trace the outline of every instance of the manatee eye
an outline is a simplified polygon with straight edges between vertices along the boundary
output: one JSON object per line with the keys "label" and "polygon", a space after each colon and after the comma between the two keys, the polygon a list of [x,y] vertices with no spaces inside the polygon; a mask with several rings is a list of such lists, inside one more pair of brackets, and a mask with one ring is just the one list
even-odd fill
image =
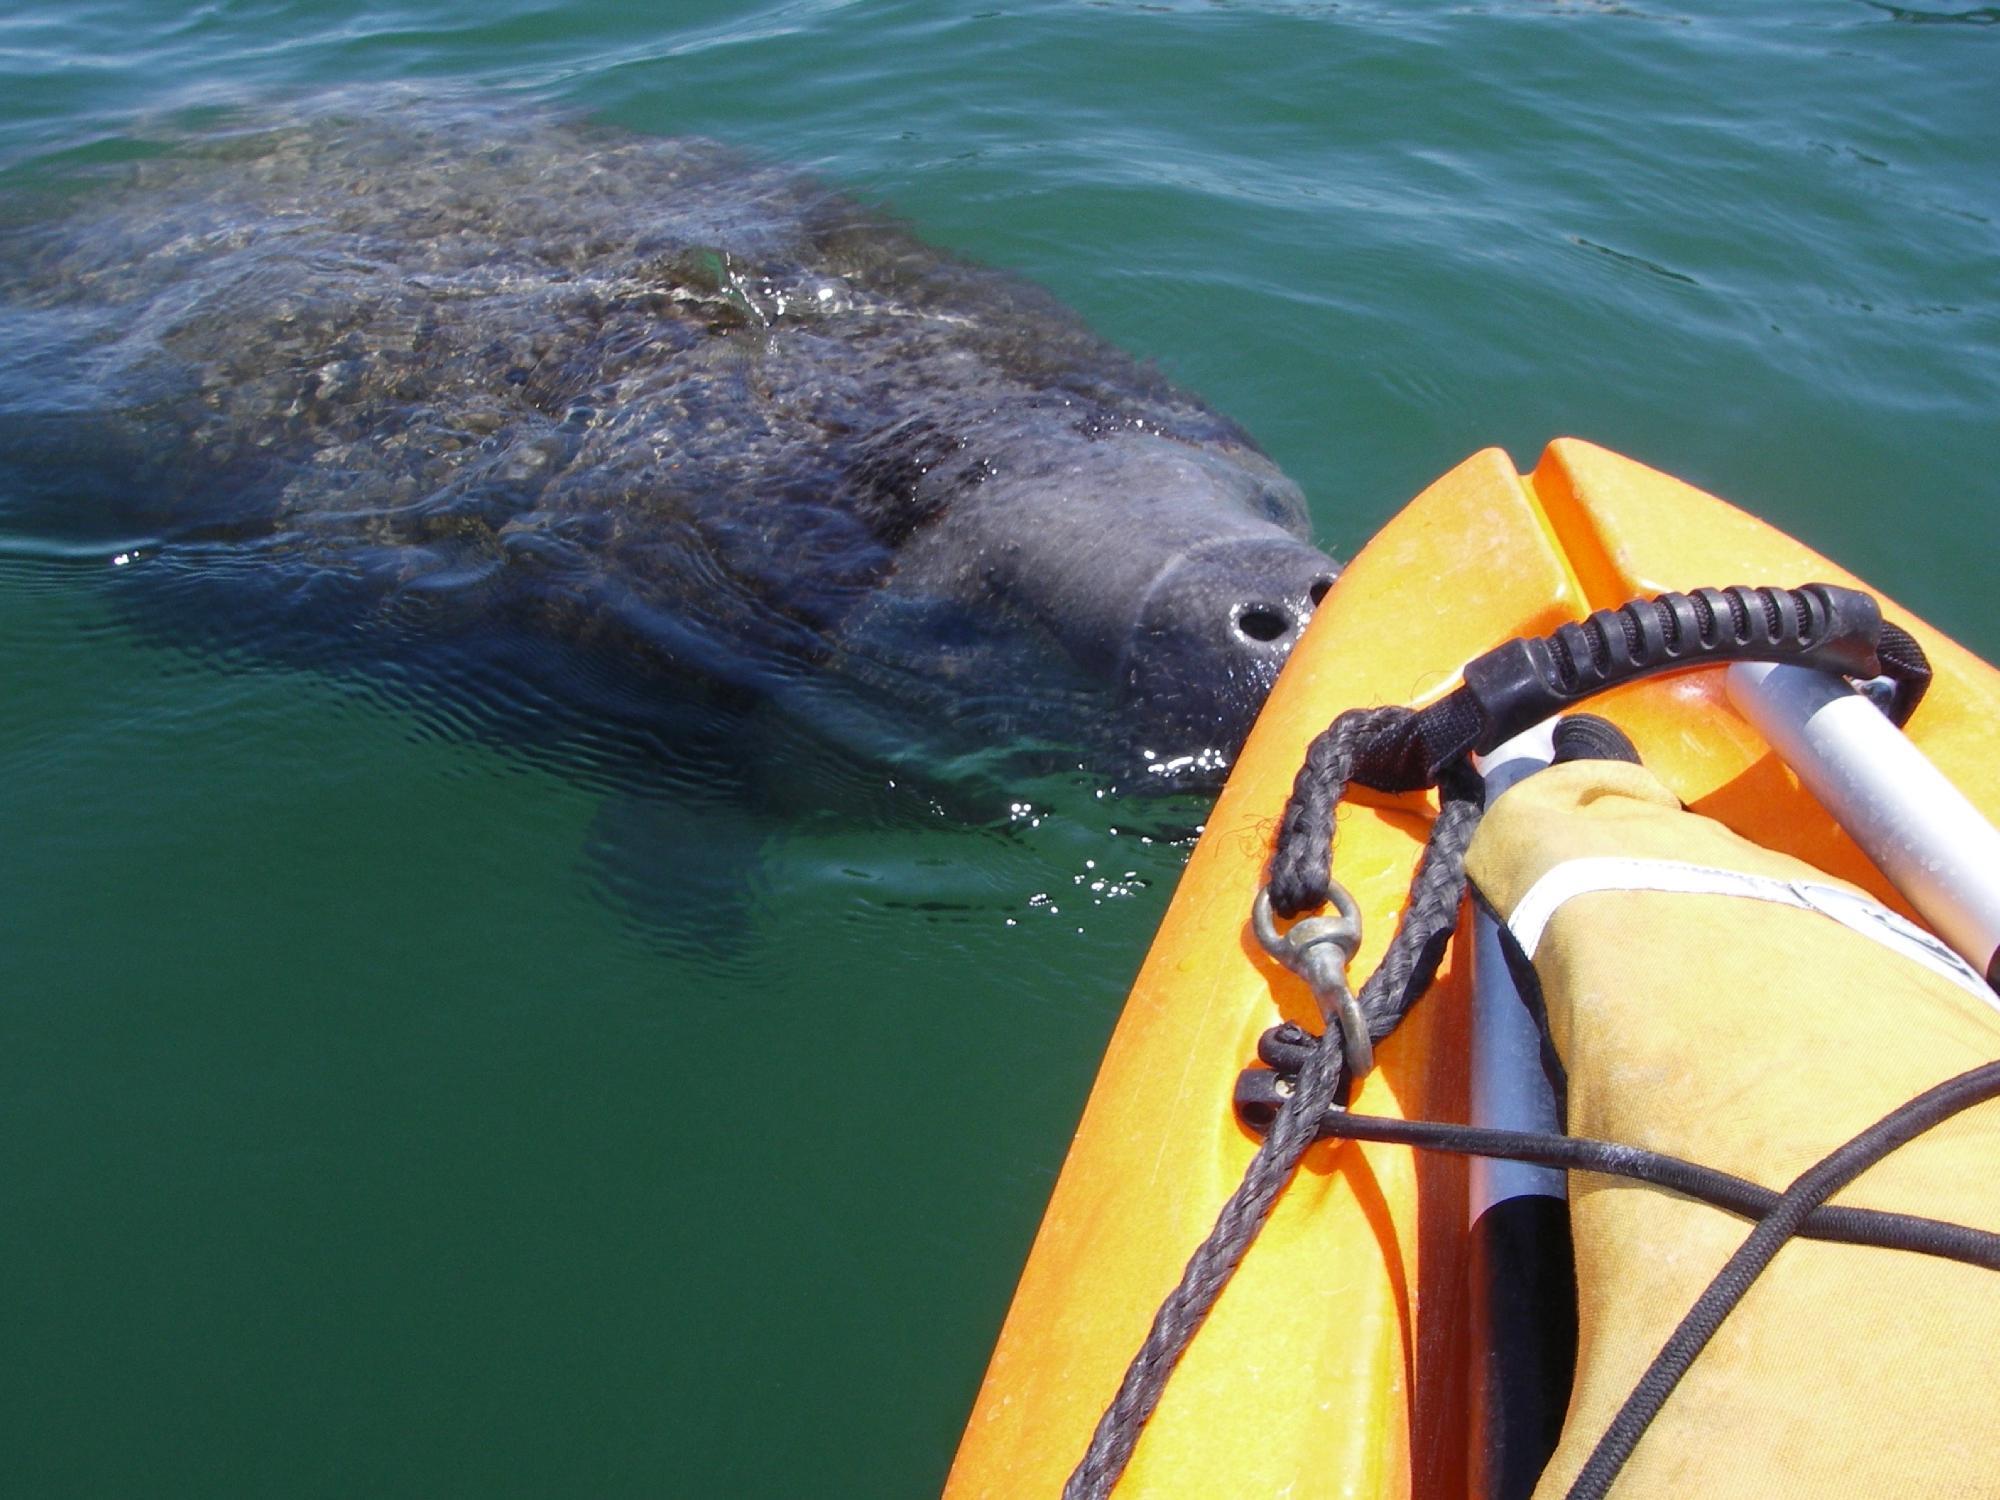
{"label": "manatee eye", "polygon": [[1235,623],[1239,633],[1250,639],[1262,642],[1270,642],[1279,639],[1290,630],[1290,621],[1282,612],[1270,606],[1258,604],[1244,606],[1238,612]]}
{"label": "manatee eye", "polygon": [[1265,487],[1258,490],[1253,501],[1253,512],[1264,519],[1287,529],[1295,529],[1304,526],[1307,519],[1299,498],[1294,492],[1282,487]]}

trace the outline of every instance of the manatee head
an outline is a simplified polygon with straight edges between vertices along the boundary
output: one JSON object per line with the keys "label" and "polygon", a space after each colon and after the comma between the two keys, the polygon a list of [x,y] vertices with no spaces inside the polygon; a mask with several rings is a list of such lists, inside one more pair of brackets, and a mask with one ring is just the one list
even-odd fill
{"label": "manatee head", "polygon": [[1142,598],[1118,677],[1122,705],[1142,732],[1158,735],[1158,744],[1147,745],[1161,771],[1171,772],[1182,757],[1210,752],[1231,757],[1240,746],[1312,612],[1339,572],[1338,565],[1319,549],[1282,530],[1276,535],[1245,534],[1217,537],[1161,558],[1158,572]]}
{"label": "manatee head", "polygon": [[1304,497],[1270,460],[1234,433],[1195,440],[1143,423],[1127,422],[1107,430],[1079,430],[1052,442],[1045,427],[998,446],[979,445],[977,461],[935,475],[951,492],[897,563],[897,591],[926,591],[1017,619],[1052,644],[1097,692],[1097,739],[1110,741],[1133,762],[1172,779],[1213,772],[1235,754],[1313,610],[1340,571],[1338,563],[1308,542]]}

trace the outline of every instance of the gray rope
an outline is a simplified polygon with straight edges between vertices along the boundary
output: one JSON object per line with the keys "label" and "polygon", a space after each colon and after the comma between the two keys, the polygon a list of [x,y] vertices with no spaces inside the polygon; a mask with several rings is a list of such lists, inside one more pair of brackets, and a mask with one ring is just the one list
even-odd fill
{"label": "gray rope", "polygon": [[1416,712],[1406,707],[1387,707],[1345,711],[1308,748],[1281,821],[1268,877],[1273,907],[1281,916],[1294,917],[1328,902],[1335,809],[1369,747],[1404,738],[1414,729]]}
{"label": "gray rope", "polygon": [[[1306,1150],[1317,1138],[1320,1118],[1337,1097],[1342,1080],[1342,1049],[1336,1032],[1331,1043],[1322,1039],[1299,1072],[1294,1088],[1211,1230],[1156,1313],[1146,1339],[1128,1366],[1118,1392],[1098,1423],[1087,1450],[1063,1489],[1064,1500],[1106,1500],[1126,1468],[1144,1425],[1158,1404],[1167,1380],[1255,1237]],[[1465,884],[1464,857],[1483,810],[1478,779],[1470,775],[1447,778],[1439,815],[1413,878],[1410,898],[1384,959],[1357,994],[1375,1041],[1385,1038],[1429,984],[1456,920]],[[1410,713],[1408,709],[1371,709],[1346,712],[1315,741],[1297,779],[1272,860],[1271,881],[1275,893],[1281,864],[1298,874],[1317,851],[1319,889],[1326,890],[1335,808],[1372,735],[1399,734]]]}

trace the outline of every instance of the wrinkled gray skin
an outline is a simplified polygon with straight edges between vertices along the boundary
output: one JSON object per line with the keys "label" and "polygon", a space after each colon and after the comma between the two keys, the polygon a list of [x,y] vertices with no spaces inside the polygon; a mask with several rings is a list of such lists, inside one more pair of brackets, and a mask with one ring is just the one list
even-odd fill
{"label": "wrinkled gray skin", "polygon": [[512,107],[375,93],[335,97],[203,132],[0,243],[0,284],[18,347],[48,338],[25,368],[96,453],[129,465],[123,496],[166,551],[209,548],[269,570],[301,607],[336,595],[403,629],[516,632],[795,702],[823,719],[944,727],[966,744],[1013,735],[1215,764],[1236,748],[1335,564],[1308,543],[1301,494],[1235,425],[1092,336],[1054,302],[1016,280],[952,260],[822,185],[702,141],[635,138]]}

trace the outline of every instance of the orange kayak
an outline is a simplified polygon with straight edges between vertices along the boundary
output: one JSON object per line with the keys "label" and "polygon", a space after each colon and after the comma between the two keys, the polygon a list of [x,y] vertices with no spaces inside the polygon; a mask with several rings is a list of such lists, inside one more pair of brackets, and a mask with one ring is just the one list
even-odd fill
{"label": "orange kayak", "polygon": [[[1319,1031],[1319,1010],[1302,984],[1266,957],[1246,926],[1280,812],[1309,742],[1343,709],[1431,702],[1456,685],[1463,664],[1504,640],[1553,628],[1640,596],[1728,583],[1868,585],[1778,530],[1679,481],[1582,441],[1557,440],[1525,476],[1498,449],[1478,453],[1432,485],[1366,545],[1322,604],[1272,695],[1195,850],[1115,1032],[1016,1292],[946,1487],[947,1498],[1058,1496],[1160,1303],[1241,1177],[1258,1143],[1231,1110],[1232,1091],[1264,1031],[1286,1019]],[[1116,1493],[1121,1496],[1461,1496],[1466,1492],[1465,1161],[1397,1146],[1326,1142],[1314,1147],[1173,1375]],[[1589,704],[1627,733],[1650,768],[1690,809],[1866,891],[1905,917],[1912,911],[1727,702],[1720,669],[1628,684]],[[1467,1107],[1466,942],[1456,941],[1434,988],[1389,1040],[1351,1102],[1358,1113],[1462,1121]],[[1927,651],[1937,676],[1910,736],[1989,818],[2000,812],[2000,673],[1889,599],[1881,602]],[[1335,870],[1364,913],[1355,980],[1371,972],[1393,930],[1435,807],[1429,797],[1353,791],[1341,812]]]}

